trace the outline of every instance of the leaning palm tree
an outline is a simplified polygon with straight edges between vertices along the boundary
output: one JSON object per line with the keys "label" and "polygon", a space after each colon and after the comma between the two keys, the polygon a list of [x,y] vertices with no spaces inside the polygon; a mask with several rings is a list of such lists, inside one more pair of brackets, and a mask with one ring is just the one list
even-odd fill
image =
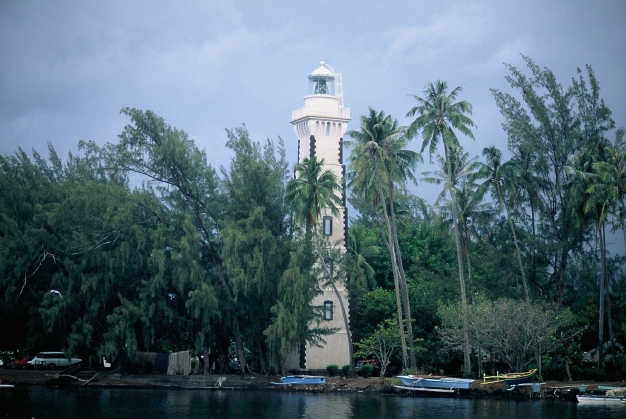
{"label": "leaning palm tree", "polygon": [[[473,122],[466,114],[472,114],[472,105],[466,101],[454,102],[463,89],[460,85],[449,93],[447,91],[448,87],[446,81],[438,81],[433,84],[429,82],[423,91],[424,97],[409,95],[419,103],[407,113],[407,117],[418,116],[409,127],[408,134],[411,136],[421,132],[423,140],[421,151],[428,147],[431,157],[435,153],[440,141],[443,145],[445,158],[447,162],[448,180],[446,187],[451,195],[453,220],[459,270],[459,276],[461,295],[461,300],[464,311],[467,311],[467,302],[461,245],[459,230],[456,197],[455,190],[450,182],[452,178],[452,170],[449,150],[460,145],[454,129],[473,139],[474,136],[470,128],[475,126]],[[467,321],[464,316],[464,367],[466,375],[471,372],[470,348]]]}
{"label": "leaning palm tree", "polygon": [[[407,360],[406,342],[402,342],[404,338],[404,328],[401,328],[401,339],[404,365],[412,369],[416,367],[412,321],[408,290],[396,228],[395,194],[396,182],[404,186],[407,180],[415,180],[411,170],[421,158],[419,154],[405,148],[408,143],[404,128],[383,111],[377,112],[370,107],[369,114],[361,117],[360,130],[352,130],[347,134],[355,140],[345,143],[354,149],[350,156],[350,165],[354,172],[350,185],[356,192],[373,204],[381,204],[387,228],[387,238],[386,243],[389,250],[396,289],[399,324],[403,325],[401,310],[403,305],[410,350],[409,357]],[[387,211],[386,198],[388,199],[389,213]],[[398,301],[401,293],[402,302]]]}
{"label": "leaning palm tree", "polygon": [[316,249],[317,256],[327,282],[332,288],[338,300],[342,314],[348,342],[350,365],[350,371],[354,371],[353,352],[353,346],[349,328],[348,317],[342,298],[337,288],[332,274],[325,260],[318,231],[319,220],[324,211],[329,211],[335,216],[339,214],[338,207],[342,205],[342,201],[338,194],[342,189],[336,177],[330,170],[324,170],[324,159],[318,161],[316,156],[310,158],[306,158],[300,163],[295,166],[296,177],[286,185],[286,200],[291,205],[295,222],[305,226],[307,233],[312,231]]}
{"label": "leaning palm tree", "polygon": [[486,163],[481,164],[480,168],[476,174],[475,179],[486,179],[480,186],[483,191],[491,190],[499,205],[500,211],[504,205],[512,235],[525,294],[526,301],[529,301],[529,293],[526,278],[516,234],[509,207],[506,202],[504,194],[507,192],[515,197],[517,188],[515,184],[517,179],[517,168],[514,160],[508,162],[502,163],[502,152],[494,146],[490,146],[483,149],[482,155],[486,158]]}

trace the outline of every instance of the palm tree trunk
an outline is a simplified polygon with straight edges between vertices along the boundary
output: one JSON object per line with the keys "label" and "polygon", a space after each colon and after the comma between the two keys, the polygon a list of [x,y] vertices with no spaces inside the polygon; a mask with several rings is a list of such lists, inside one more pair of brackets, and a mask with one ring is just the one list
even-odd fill
{"label": "palm tree trunk", "polygon": [[451,183],[452,175],[451,163],[449,159],[448,147],[443,137],[444,148],[448,174],[447,186],[451,196],[453,221],[458,263],[459,271],[459,277],[461,293],[461,299],[463,311],[463,328],[464,350],[464,374],[467,375],[471,373],[471,364],[468,326],[467,311],[467,303],[463,265],[462,252],[459,234],[457,207],[456,199],[456,195]]}
{"label": "palm tree trunk", "polygon": [[598,233],[600,241],[601,261],[600,295],[599,296],[599,320],[598,343],[598,361],[597,365],[598,371],[601,371],[603,354],[604,326],[604,300],[606,269],[606,253],[604,247],[603,229],[604,223],[598,223]]}
{"label": "palm tree trunk", "polygon": [[324,273],[328,280],[338,300],[341,310],[344,322],[348,344],[349,355],[350,373],[353,373],[354,369],[354,365],[353,346],[346,309],[343,302],[343,299],[335,285],[333,277],[323,257],[322,251],[317,229],[317,224],[314,224],[314,235],[318,257],[323,268]]}
{"label": "palm tree trunk", "polygon": [[395,249],[397,266],[398,266],[400,287],[402,294],[404,306],[404,312],[409,344],[409,370],[416,370],[416,360],[414,344],[414,338],[412,326],[412,320],[409,297],[408,291],[408,287],[403,267],[402,258],[397,235],[395,213],[393,184],[390,179],[391,175],[392,174],[388,173],[389,180],[388,184],[390,204],[391,222],[391,227],[393,238],[393,244]]}
{"label": "palm tree trunk", "polygon": [[391,223],[387,211],[379,170],[377,169],[376,174],[378,194],[381,200],[387,231],[387,236],[388,238],[386,242],[390,255],[396,295],[398,320],[400,333],[403,359],[403,368],[409,367],[408,358],[406,340],[404,329],[404,324],[402,312],[402,306],[400,294],[400,285],[399,274],[392,232]]}
{"label": "palm tree trunk", "polygon": [[521,258],[521,254],[519,248],[513,223],[510,215],[510,211],[508,207],[505,202],[505,207],[507,214],[507,216],[513,237],[517,255],[518,262],[524,288],[526,301],[529,301],[529,294],[525,274]]}

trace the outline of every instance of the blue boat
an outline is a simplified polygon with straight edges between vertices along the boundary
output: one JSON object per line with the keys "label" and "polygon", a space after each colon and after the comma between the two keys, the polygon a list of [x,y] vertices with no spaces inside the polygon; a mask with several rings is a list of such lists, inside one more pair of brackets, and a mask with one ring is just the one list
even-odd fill
{"label": "blue boat", "polygon": [[325,384],[325,376],[297,375],[288,375],[280,378],[280,382],[271,382],[271,384],[276,385],[316,385]]}
{"label": "blue boat", "polygon": [[402,382],[405,387],[412,389],[443,389],[447,390],[462,389],[469,389],[474,381],[473,379],[467,379],[450,377],[440,376],[426,376],[424,377],[420,376],[409,375],[405,376],[397,376]]}

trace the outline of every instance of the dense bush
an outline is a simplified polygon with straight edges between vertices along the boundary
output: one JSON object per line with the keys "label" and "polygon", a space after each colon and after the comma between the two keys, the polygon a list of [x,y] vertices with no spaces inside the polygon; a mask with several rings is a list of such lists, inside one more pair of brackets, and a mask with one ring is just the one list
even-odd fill
{"label": "dense bush", "polygon": [[363,364],[360,369],[358,374],[365,378],[367,378],[371,376],[374,369],[374,368],[372,365],[368,364]]}
{"label": "dense bush", "polygon": [[338,365],[334,365],[334,364],[332,365],[328,365],[326,369],[327,371],[327,375],[331,377],[337,376],[339,371],[339,369]]}

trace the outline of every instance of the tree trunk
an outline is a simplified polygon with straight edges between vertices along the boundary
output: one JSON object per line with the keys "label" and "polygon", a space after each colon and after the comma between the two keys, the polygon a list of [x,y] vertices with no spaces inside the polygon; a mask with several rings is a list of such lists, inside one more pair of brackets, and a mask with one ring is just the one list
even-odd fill
{"label": "tree trunk", "polygon": [[453,221],[458,263],[461,294],[461,299],[463,311],[463,327],[464,349],[464,375],[468,375],[471,374],[471,366],[470,349],[468,329],[467,308],[467,303],[462,254],[459,233],[456,195],[451,180],[452,172],[451,167],[451,163],[449,159],[448,147],[445,142],[445,137],[444,140],[444,148],[448,174],[447,186],[451,196]]}
{"label": "tree trunk", "polygon": [[[395,213],[393,184],[390,180],[388,184],[389,193],[391,220],[391,227],[393,238],[393,243],[396,255],[399,275],[399,282],[404,305],[404,315],[406,322],[406,326],[408,334],[409,352],[409,369],[412,371],[416,370],[416,359],[412,320],[409,297],[408,291],[408,287],[404,271],[401,253],[397,235]],[[388,177],[390,178],[392,174],[388,173]]]}
{"label": "tree trunk", "polygon": [[606,258],[604,234],[604,223],[598,223],[598,233],[600,242],[601,260],[601,271],[599,299],[599,321],[598,344],[598,361],[597,365],[598,371],[601,371],[602,367],[604,331],[604,313],[605,309],[604,305],[605,299],[604,295],[605,291],[606,265]]}
{"label": "tree trunk", "polygon": [[520,252],[513,223],[510,214],[509,209],[505,202],[505,207],[507,214],[507,216],[513,237],[517,255],[517,258],[524,288],[526,301],[529,301],[529,295],[528,288],[525,275]]}
{"label": "tree trunk", "polygon": [[211,373],[210,364],[208,343],[205,340],[203,347],[203,360],[204,358],[203,367],[203,371],[204,375],[207,375]]}
{"label": "tree trunk", "polygon": [[400,284],[399,273],[393,240],[391,224],[387,211],[382,184],[378,168],[376,173],[377,185],[377,191],[382,205],[387,231],[388,240],[385,241],[390,255],[391,263],[396,295],[397,311],[401,341],[401,345],[403,358],[403,368],[405,369],[409,366],[406,339],[404,329],[404,324],[402,312],[402,306],[400,294]]}
{"label": "tree trunk", "polygon": [[[235,340],[238,359],[240,366],[240,371],[242,374],[246,374],[247,365],[246,362],[243,341],[238,320],[233,312],[233,333]],[[220,269],[219,275],[221,283],[224,289],[227,296],[229,302],[234,306],[236,305],[233,298],[223,273]]]}

